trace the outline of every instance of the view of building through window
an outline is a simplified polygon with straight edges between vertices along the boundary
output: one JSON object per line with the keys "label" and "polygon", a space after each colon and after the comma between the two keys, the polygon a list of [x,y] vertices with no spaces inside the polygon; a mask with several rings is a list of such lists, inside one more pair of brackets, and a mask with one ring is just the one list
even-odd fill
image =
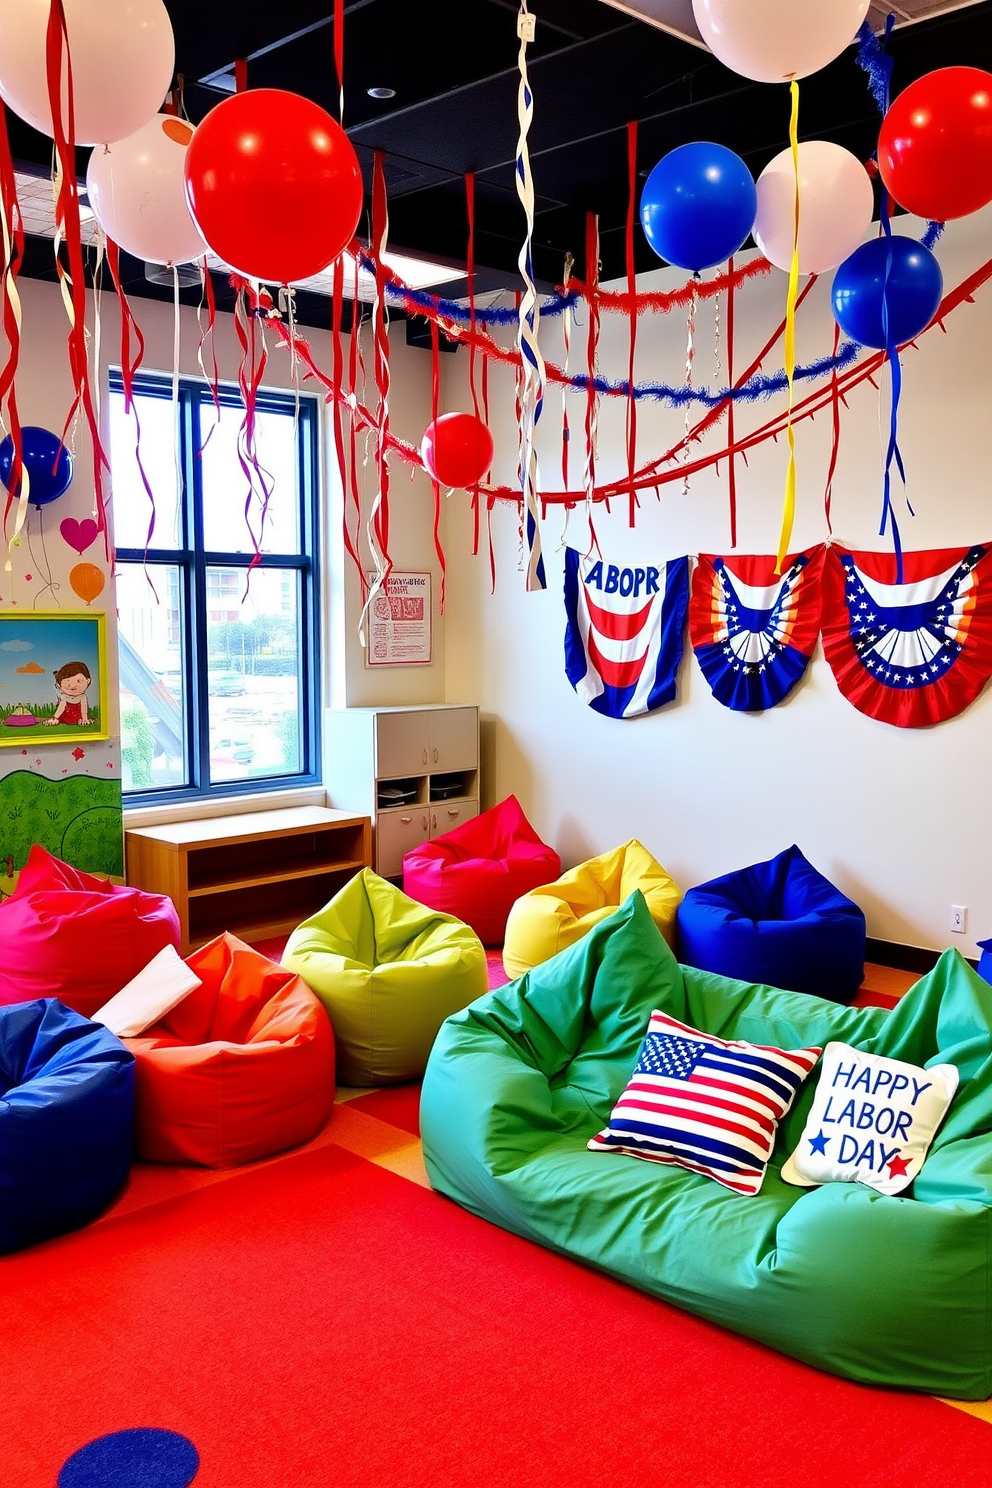
{"label": "view of building through window", "polygon": [[[237,451],[242,412],[233,401],[225,401],[218,420],[208,388],[183,383],[178,410],[173,408],[170,385],[144,383],[134,402],[141,429],[139,469],[133,415],[126,413],[122,389],[112,386],[110,408],[111,450],[116,524],[123,776],[125,791],[190,794],[311,778],[315,750],[313,536],[316,525],[315,411],[304,399],[297,417],[293,398],[268,395],[259,416],[258,458],[262,475],[249,486]],[[152,507],[142,476],[142,467],[154,500],[154,530],[146,550]],[[256,542],[263,557],[252,566]]]}

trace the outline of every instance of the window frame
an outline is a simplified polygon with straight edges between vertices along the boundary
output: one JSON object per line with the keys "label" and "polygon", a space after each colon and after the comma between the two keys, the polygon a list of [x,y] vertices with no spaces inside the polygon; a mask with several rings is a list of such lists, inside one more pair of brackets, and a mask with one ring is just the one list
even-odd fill
{"label": "window frame", "polygon": [[[263,553],[257,561],[254,554],[209,550],[204,547],[201,443],[202,419],[214,413],[213,388],[197,378],[178,379],[179,464],[182,476],[179,516],[184,547],[115,547],[115,564],[147,564],[153,575],[156,565],[178,568],[182,634],[180,647],[184,670],[184,716],[187,780],[184,784],[124,789],[124,810],[253,795],[262,792],[301,789],[321,785],[320,558],[320,517],[319,400],[311,396],[267,389],[258,391],[256,405],[258,412],[292,413],[296,419],[298,490],[299,552],[295,554]],[[301,769],[293,774],[256,776],[245,780],[210,781],[210,727],[209,716],[206,570],[218,567],[242,569],[246,573],[253,563],[255,567],[296,572],[299,648]],[[172,378],[140,372],[133,380],[134,395],[173,401]],[[219,384],[218,393],[222,407],[244,408],[239,388],[230,384]],[[110,394],[124,394],[121,369],[110,368]]]}

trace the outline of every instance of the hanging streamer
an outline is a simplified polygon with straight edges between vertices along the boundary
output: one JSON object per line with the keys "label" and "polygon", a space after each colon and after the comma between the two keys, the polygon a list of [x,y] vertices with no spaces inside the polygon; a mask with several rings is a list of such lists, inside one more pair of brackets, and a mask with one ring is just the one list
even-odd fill
{"label": "hanging streamer", "polygon": [[[733,550],[737,544],[737,503],[735,457],[734,449],[735,439],[735,404],[731,399],[728,405],[728,445],[730,452],[728,459],[728,490],[730,533],[730,545]],[[727,292],[726,341],[727,373],[728,384],[733,387],[734,381],[735,286],[733,276],[734,265],[732,255],[728,263],[728,277],[730,281]]]}
{"label": "hanging streamer", "polygon": [[[342,532],[345,551],[357,569],[361,572],[361,562],[357,546],[357,534],[353,540],[348,521],[348,481],[344,437],[344,407],[341,398],[333,400],[332,416],[334,443],[342,503]],[[343,316],[344,260],[340,254],[333,264],[332,287],[332,374],[335,386],[339,388],[344,386],[343,340]]]}
{"label": "hanging streamer", "polygon": [[[432,474],[431,479],[433,498],[433,525],[432,536],[440,570],[440,613],[444,615],[446,579],[446,563],[440,536],[441,510],[441,489],[438,481]],[[435,423],[439,415],[440,403],[440,366],[439,327],[433,322],[431,329],[432,373],[431,386],[431,423]]]}
{"label": "hanging streamer", "polygon": [[[824,495],[824,511],[828,534],[832,534],[832,499],[833,483],[839,455],[840,429],[840,396],[837,369],[831,371],[830,392],[831,411],[832,415],[831,450]],[[840,333],[840,326],[834,321],[833,353],[836,357]]]}
{"label": "hanging streamer", "polygon": [[798,133],[799,85],[794,78],[790,84],[791,107],[789,129],[789,138],[793,164],[794,192],[794,221],[793,246],[788,281],[784,360],[788,392],[788,412],[786,428],[789,449],[781,530],[778,547],[776,573],[780,573],[791,540],[795,511],[796,481],[795,439],[792,416],[794,400],[795,365],[795,327],[799,272],[799,245],[800,211]]}
{"label": "hanging streamer", "polygon": [[[685,371],[685,384],[688,389],[692,387],[692,373],[695,351],[694,345],[696,308],[697,304],[695,293],[692,293],[687,313],[687,329]],[[690,406],[688,401],[685,406],[685,420],[683,446],[683,463],[686,467],[683,484],[683,496],[688,496],[690,484],[688,469],[690,445]],[[693,279],[693,290],[695,290],[695,279]]]}
{"label": "hanging streamer", "polygon": [[[561,395],[562,429],[561,442],[562,448],[561,463],[563,487],[567,490],[570,484],[569,470],[570,436],[567,401],[567,387],[563,382]],[[572,323],[571,309],[567,309],[563,317],[563,372],[568,378]],[[563,279],[564,287],[567,292],[574,262],[572,254],[566,253]],[[484,359],[484,371],[488,366],[488,359]]]}
{"label": "hanging streamer", "polygon": [[388,207],[385,182],[383,151],[376,150],[373,155],[372,234],[377,269],[375,302],[373,316],[374,374],[377,393],[375,442],[376,488],[366,528],[366,535],[376,573],[367,595],[360,623],[360,633],[364,639],[365,619],[377,593],[388,578],[391,566],[388,554],[389,532],[389,472],[387,454],[389,434],[389,349],[386,323],[384,255],[388,238]]}
{"label": "hanging streamer", "polygon": [[[467,247],[467,282],[470,320],[469,379],[473,410],[476,419],[480,418],[480,408],[476,377],[478,348],[475,336],[476,328],[475,276],[475,177],[473,171],[465,174],[465,188],[468,236]],[[480,485],[476,481],[470,489],[473,518],[473,555],[478,553],[480,514]]]}
{"label": "hanging streamer", "polygon": [[538,475],[535,435],[542,411],[546,376],[538,341],[540,311],[533,274],[534,189],[527,140],[533,117],[533,97],[528,80],[527,48],[535,33],[535,17],[528,11],[527,0],[522,0],[516,28],[519,40],[518,65],[519,69],[518,110],[519,133],[516,157],[516,189],[526,217],[526,234],[518,258],[518,265],[525,288],[519,310],[518,344],[523,378],[520,424],[521,469],[526,556],[526,590],[531,591],[546,589],[546,581],[540,534],[540,511],[537,493]]}
{"label": "hanging streamer", "polygon": [[[56,154],[55,255],[59,281],[69,321],[68,352],[74,395],[63,429],[63,441],[81,407],[89,429],[93,454],[94,514],[109,563],[111,557],[104,490],[104,470],[110,468],[102,443],[91,391],[86,333],[86,292],[75,156],[75,129],[72,70],[63,0],[51,0],[46,36],[46,75]],[[64,239],[69,259],[68,273],[62,265],[59,250]],[[16,530],[11,546],[18,541]]]}
{"label": "hanging streamer", "polygon": [[595,492],[595,474],[597,458],[598,420],[598,398],[595,384],[600,326],[597,297],[595,292],[599,279],[599,237],[598,216],[590,211],[586,218],[585,269],[587,282],[593,291],[588,301],[586,406],[585,411],[585,454],[583,476],[587,518],[590,536],[590,552],[594,546],[598,548],[593,521],[592,505]]}
{"label": "hanging streamer", "polygon": [[333,23],[333,39],[335,68],[339,93],[339,121],[343,127],[344,119],[344,24],[345,0],[334,0]]}
{"label": "hanging streamer", "polygon": [[634,527],[637,495],[634,483],[636,460],[637,407],[634,395],[635,354],[638,322],[636,300],[635,227],[637,207],[637,121],[633,120],[627,123],[628,165],[628,200],[625,239],[625,251],[628,295],[630,300],[629,317],[628,383],[629,391],[626,407],[626,447],[629,488],[629,526]]}
{"label": "hanging streamer", "polygon": [[[197,317],[200,334],[197,349],[197,359],[201,374],[210,387],[215,413],[215,420],[200,448],[205,448],[221,419],[221,407],[219,389],[219,370],[217,358],[215,334],[216,320],[216,302],[213,283],[205,256],[197,261],[201,279],[201,301],[197,308]],[[211,371],[209,377],[204,363],[204,347],[208,340],[210,345]],[[201,313],[204,302],[207,310],[207,326],[203,327]]]}
{"label": "hanging streamer", "polygon": [[[351,306],[351,329],[349,353],[347,401],[349,410],[349,481],[350,497],[354,512],[356,549],[360,540],[361,522],[361,490],[358,469],[357,444],[358,439],[359,377],[361,354],[362,305],[359,297],[358,276],[357,271],[354,277]],[[359,562],[359,575],[363,606],[367,596],[367,581],[364,566]]]}
{"label": "hanging streamer", "polygon": [[143,335],[124,292],[120,269],[120,248],[112,239],[107,238],[107,260],[120,311],[120,361],[125,413],[134,421],[134,451],[136,466],[142,486],[149,503],[149,519],[145,542],[144,574],[158,602],[158,596],[148,570],[147,554],[152,542],[157,514],[154,494],[144,466],[141,451],[141,431],[140,418],[134,396],[134,381],[143,360],[145,344]]}
{"label": "hanging streamer", "polygon": [[[16,186],[16,179],[9,141],[5,106],[0,101],[0,223],[3,239],[2,295],[2,325],[8,348],[7,359],[0,373],[0,413],[11,438],[13,453],[4,517],[4,532],[6,536],[8,515],[20,486],[29,487],[29,476],[23,462],[23,440],[16,395],[16,376],[19,362],[22,324],[22,309],[16,281],[24,257],[25,235]],[[9,553],[5,566],[7,571],[13,571]]]}

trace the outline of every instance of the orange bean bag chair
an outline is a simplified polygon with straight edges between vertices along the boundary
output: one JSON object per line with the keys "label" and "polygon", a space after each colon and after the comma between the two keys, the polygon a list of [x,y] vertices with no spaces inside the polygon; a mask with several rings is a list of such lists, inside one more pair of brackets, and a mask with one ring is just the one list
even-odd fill
{"label": "orange bean bag chair", "polygon": [[188,957],[187,964],[203,983],[143,1035],[123,1040],[135,1057],[137,1068],[136,1154],[151,1161],[199,1164],[216,1168],[233,1166],[276,1153],[311,1138],[325,1125],[333,1106],[335,1062],[333,1032],[325,1009],[302,979],[226,933]]}
{"label": "orange bean bag chair", "polygon": [[409,851],[403,861],[403,890],[410,897],[435,910],[455,916],[471,926],[485,946],[502,945],[508,914],[516,898],[557,878],[561,870],[560,856],[538,838],[514,795],[496,806],[448,833]]}
{"label": "orange bean bag chair", "polygon": [[14,893],[0,905],[0,1006],[52,996],[81,1015],[89,1018],[168,945],[180,947],[180,926],[170,898],[122,885],[76,870],[35,844],[20,875]]}

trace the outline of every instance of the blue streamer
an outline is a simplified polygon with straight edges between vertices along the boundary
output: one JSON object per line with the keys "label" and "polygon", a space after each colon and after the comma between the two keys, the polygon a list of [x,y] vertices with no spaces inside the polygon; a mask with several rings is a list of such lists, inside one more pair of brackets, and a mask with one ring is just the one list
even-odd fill
{"label": "blue streamer", "polygon": [[945,227],[944,223],[930,220],[928,223],[926,230],[921,240],[921,245],[931,251],[942,235]]}
{"label": "blue streamer", "polygon": [[884,49],[895,23],[895,14],[887,16],[884,40],[880,43],[867,19],[863,22],[858,34],[859,48],[857,58],[858,64],[867,75],[869,89],[876,104],[882,114],[887,112],[889,104],[889,93],[894,60]]}
{"label": "blue streamer", "polygon": [[[726,402],[752,402],[767,398],[787,387],[786,373],[782,370],[773,374],[758,373],[739,386],[710,389],[686,384],[677,386],[654,382],[635,384],[632,393],[634,400],[647,400],[665,403],[677,408],[696,403],[710,408]],[[808,380],[822,377],[855,361],[863,348],[856,342],[847,340],[841,346],[836,356],[828,356],[811,363],[796,367],[794,375],[796,380]],[[568,385],[581,390],[591,389],[603,395],[632,396],[628,380],[615,381],[581,374],[568,379]]]}

